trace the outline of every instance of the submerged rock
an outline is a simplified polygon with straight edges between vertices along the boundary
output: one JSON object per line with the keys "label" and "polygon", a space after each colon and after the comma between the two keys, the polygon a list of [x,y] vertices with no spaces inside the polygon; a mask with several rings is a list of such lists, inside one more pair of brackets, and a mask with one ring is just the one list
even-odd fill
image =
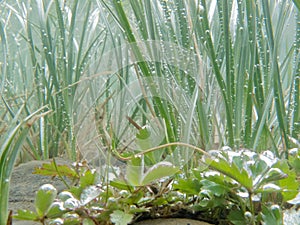
{"label": "submerged rock", "polygon": [[[42,184],[51,184],[60,192],[66,188],[62,181],[58,177],[53,178],[36,174],[32,174],[37,167],[41,167],[44,163],[48,163],[52,160],[47,160],[43,161],[32,161],[22,164],[15,168],[12,174],[10,183],[9,204],[9,210],[12,210],[15,214],[19,209],[26,210],[30,210],[35,211],[34,205],[34,201],[36,192]],[[61,165],[64,164],[71,165],[70,162],[63,159],[57,158],[56,163]],[[14,221],[13,225],[22,224],[37,224],[37,223],[21,221]]]}

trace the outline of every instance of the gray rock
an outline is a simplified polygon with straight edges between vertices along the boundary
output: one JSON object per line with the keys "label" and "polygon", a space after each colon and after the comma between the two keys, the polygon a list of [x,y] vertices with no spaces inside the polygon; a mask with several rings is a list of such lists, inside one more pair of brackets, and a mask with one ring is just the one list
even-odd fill
{"label": "gray rock", "polygon": [[[37,167],[41,167],[45,163],[50,163],[50,159],[45,161],[32,161],[22,164],[15,168],[12,174],[10,184],[9,205],[9,209],[16,213],[18,209],[27,210],[35,210],[34,206],[34,202],[36,191],[44,184],[51,184],[60,192],[66,188],[62,181],[58,178],[53,178],[36,174],[32,174]],[[56,159],[57,164],[65,164],[70,165],[70,162],[59,158]],[[13,225],[24,224],[35,224],[37,223],[20,221],[18,222],[14,221]]]}

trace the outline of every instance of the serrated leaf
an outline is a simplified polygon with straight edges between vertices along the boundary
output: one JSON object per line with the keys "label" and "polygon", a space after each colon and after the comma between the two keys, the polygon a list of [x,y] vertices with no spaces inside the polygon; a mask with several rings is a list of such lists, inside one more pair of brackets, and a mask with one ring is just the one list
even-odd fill
{"label": "serrated leaf", "polygon": [[228,190],[229,189],[225,187],[227,186],[221,185],[219,184],[206,179],[201,180],[201,182],[203,186],[202,190],[207,190],[211,193],[212,193],[216,196],[221,196],[225,194]]}
{"label": "serrated leaf", "polygon": [[145,173],[141,182],[141,185],[147,185],[155,181],[165,177],[171,176],[180,171],[179,169],[169,162],[159,162],[153,166]]}
{"label": "serrated leaf", "polygon": [[80,179],[79,183],[81,188],[83,189],[91,185],[95,184],[96,177],[96,173],[95,171],[87,170],[81,177],[80,175]]}
{"label": "serrated leaf", "polygon": [[52,163],[46,163],[42,164],[42,167],[36,168],[35,169],[33,173],[33,174],[37,174],[47,176],[57,176],[59,175],[71,178],[79,178],[78,175],[74,169],[69,167],[68,165],[57,165],[57,167],[56,167],[54,162],[50,162]]}
{"label": "serrated leaf", "polygon": [[233,179],[243,186],[248,189],[252,189],[253,187],[253,181],[246,170],[244,169],[239,170],[237,166],[233,163],[234,164],[231,164],[223,159],[219,158],[216,160],[214,160],[210,158],[206,158],[206,163],[213,169]]}
{"label": "serrated leaf", "polygon": [[220,174],[212,174],[214,175],[206,176],[205,175],[205,179],[213,182],[222,186],[225,190],[230,191],[228,190],[233,190],[235,187],[235,189],[239,187],[239,184],[235,183],[237,182],[232,182],[232,179],[225,176],[226,175]]}
{"label": "serrated leaf", "polygon": [[81,223],[80,219],[76,218],[66,218],[68,219],[64,219],[64,223],[62,224],[67,225],[81,225]]}
{"label": "serrated leaf", "polygon": [[35,205],[36,211],[39,217],[42,217],[46,215],[51,205],[55,199],[57,195],[57,191],[55,187],[53,185],[49,184],[45,184],[41,186],[37,192],[35,199]]}
{"label": "serrated leaf", "polygon": [[278,181],[278,184],[283,191],[281,193],[283,197],[283,200],[286,201],[293,199],[297,194],[299,189],[299,183],[297,180],[297,176],[295,171],[290,169],[288,164],[285,160],[283,161],[282,161],[277,164],[279,168],[283,171],[283,173],[287,174],[287,177]]}
{"label": "serrated leaf", "polygon": [[254,180],[257,176],[261,176],[262,172],[263,174],[264,172],[268,166],[266,162],[262,160],[258,159],[254,159],[255,161],[255,163],[254,164],[249,166],[252,173]]}
{"label": "serrated leaf", "polygon": [[38,220],[38,216],[35,212],[28,210],[18,210],[16,215],[13,216],[13,218],[20,220],[28,220],[33,221]]}
{"label": "serrated leaf", "polygon": [[174,189],[186,194],[196,195],[198,194],[200,190],[202,185],[198,179],[186,179],[188,180],[183,179],[179,179],[177,184],[174,184],[173,187]]}
{"label": "serrated leaf", "polygon": [[81,187],[76,186],[72,186],[69,190],[70,192],[73,196],[73,198],[81,199],[80,198],[80,196],[82,192],[83,188]]}
{"label": "serrated leaf", "polygon": [[268,172],[264,178],[262,183],[268,183],[272,181],[277,181],[288,177],[283,171],[278,168],[271,168]]}
{"label": "serrated leaf", "polygon": [[130,223],[131,221],[132,223],[133,216],[134,215],[130,214],[124,212],[120,210],[115,210],[110,216],[110,218],[111,222],[115,224],[116,225],[126,225]]}
{"label": "serrated leaf", "polygon": [[281,210],[279,206],[277,205],[273,205],[269,207],[263,206],[262,215],[263,220],[263,224],[268,225],[275,225],[273,224],[279,225],[283,225],[283,215]]}

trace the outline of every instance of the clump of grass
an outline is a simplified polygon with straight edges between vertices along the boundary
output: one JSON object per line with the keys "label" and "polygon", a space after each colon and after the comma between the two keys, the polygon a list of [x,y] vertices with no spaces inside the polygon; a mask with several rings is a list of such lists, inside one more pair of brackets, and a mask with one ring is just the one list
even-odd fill
{"label": "clump of grass", "polygon": [[27,142],[27,152],[30,158],[47,158],[59,155],[65,155],[75,160],[76,154],[75,136],[72,123],[73,119],[72,109],[75,92],[80,78],[87,70],[88,66],[92,59],[98,52],[104,40],[103,26],[97,24],[97,17],[98,9],[91,1],[83,2],[78,1],[64,2],[58,1],[5,1],[1,3],[1,17],[4,24],[3,30],[7,33],[7,38],[1,38],[4,51],[4,60],[7,65],[3,71],[4,78],[0,81],[6,84],[3,93],[3,97],[13,112],[24,100],[27,104],[24,113],[28,115],[35,110],[46,105],[54,112],[42,118],[34,126]]}
{"label": "clump of grass", "polygon": [[[109,2],[101,1],[111,19],[107,19],[107,23],[111,24],[116,23],[120,28],[119,35],[126,41],[130,43],[153,41],[159,41],[167,54],[163,62],[151,61],[146,56],[145,49],[153,54],[161,52],[160,47],[150,43],[147,47],[136,45],[128,57],[134,56],[137,61],[127,67],[137,68],[133,79],[147,78],[148,84],[158,77],[167,80],[167,86],[152,88],[151,93],[155,97],[146,100],[151,104],[139,103],[144,110],[142,114],[152,114],[163,119],[166,125],[166,142],[180,141],[192,143],[205,149],[209,149],[216,146],[228,145],[235,148],[245,147],[258,151],[265,149],[270,149],[278,156],[284,153],[287,158],[287,150],[293,146],[291,138],[299,139],[297,124],[299,120],[299,90],[297,70],[298,61],[296,16],[298,12],[291,1],[286,0],[284,4],[264,1],[258,2],[254,1],[237,3],[233,1],[184,1],[153,2],[141,1],[137,3],[132,1],[113,1]],[[178,52],[173,50],[166,42],[171,42],[193,55],[189,65],[194,66],[194,62],[199,65],[200,69],[185,71],[181,70],[181,63],[174,64],[170,58],[180,58]],[[186,98],[187,107],[190,111],[179,111],[175,98],[166,99],[164,92],[167,88],[181,90],[182,98]],[[121,38],[118,43],[123,44]]]}

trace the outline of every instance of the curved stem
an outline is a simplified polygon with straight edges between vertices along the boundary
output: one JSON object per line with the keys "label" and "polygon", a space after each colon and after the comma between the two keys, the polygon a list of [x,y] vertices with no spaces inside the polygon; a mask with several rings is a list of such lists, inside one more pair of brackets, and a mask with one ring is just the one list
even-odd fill
{"label": "curved stem", "polygon": [[144,155],[151,152],[164,148],[172,146],[180,146],[187,147],[193,150],[195,150],[207,156],[211,156],[206,151],[200,148],[187,143],[179,142],[171,142],[173,143],[169,143],[161,145],[151,148],[142,151],[133,155],[134,156],[125,157],[121,156],[117,151],[114,151],[114,153],[120,160],[127,161],[139,156]]}

